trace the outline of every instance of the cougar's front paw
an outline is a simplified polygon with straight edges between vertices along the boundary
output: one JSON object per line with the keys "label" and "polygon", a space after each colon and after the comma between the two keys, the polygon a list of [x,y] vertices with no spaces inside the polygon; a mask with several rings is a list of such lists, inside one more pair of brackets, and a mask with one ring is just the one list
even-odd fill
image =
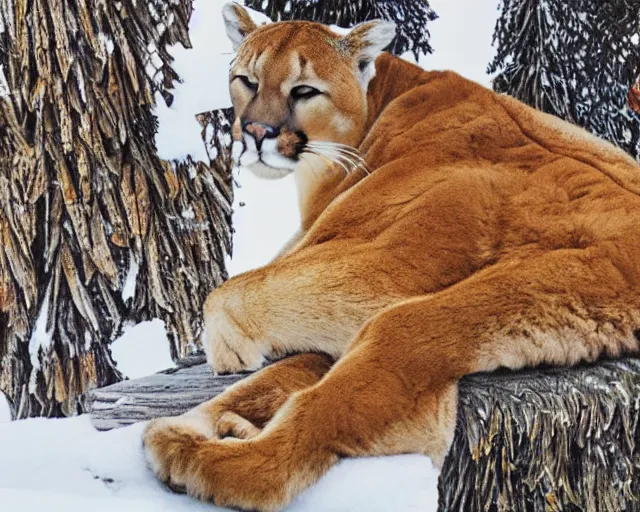
{"label": "cougar's front paw", "polygon": [[247,320],[243,312],[233,307],[232,293],[225,289],[218,289],[210,294],[205,304],[204,311],[204,328],[201,340],[207,357],[207,361],[216,373],[235,373],[243,371],[253,371],[261,368],[265,361],[263,344],[255,339],[256,334],[251,325],[246,324]]}
{"label": "cougar's front paw", "polygon": [[186,492],[186,484],[190,471],[190,464],[196,452],[208,439],[204,432],[198,429],[191,428],[188,424],[178,418],[163,418],[151,421],[143,433],[143,444],[145,456],[149,466],[157,478],[175,492]]}
{"label": "cougar's front paw", "polygon": [[144,450],[150,466],[158,478],[174,491],[186,493],[195,498],[212,502],[219,506],[264,512],[281,511],[292,498],[287,481],[289,477],[284,460],[280,460],[274,445],[267,442],[242,441],[237,439],[210,439],[196,431],[164,420],[151,421],[144,434]]}
{"label": "cougar's front paw", "polygon": [[205,328],[202,340],[208,363],[216,374],[226,374],[257,370],[261,368],[265,362],[265,358],[254,341],[248,340],[230,340],[219,332],[211,334],[209,329]]}

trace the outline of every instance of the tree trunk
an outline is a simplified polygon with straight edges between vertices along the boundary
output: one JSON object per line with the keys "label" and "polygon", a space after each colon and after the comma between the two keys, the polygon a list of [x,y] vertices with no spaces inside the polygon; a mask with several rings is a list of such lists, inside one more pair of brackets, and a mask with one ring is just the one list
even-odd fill
{"label": "tree trunk", "polygon": [[165,162],[158,159],[154,143],[156,123],[152,108],[156,91],[170,103],[172,83],[177,79],[166,46],[179,42],[189,46],[187,26],[191,11],[191,0],[119,0],[0,0],[0,388],[10,399],[15,417],[69,415],[81,408],[79,398],[87,389],[112,383],[122,378],[110,356],[109,345],[121,331],[124,323],[159,317],[164,320],[169,333],[174,357],[184,356],[198,346],[202,302],[210,290],[225,279],[224,252],[230,250],[231,183],[229,146],[220,134],[229,128],[230,111],[200,116],[204,134],[214,133],[208,148],[218,147],[211,162]]}
{"label": "tree trunk", "polygon": [[440,481],[440,512],[517,512],[584,511],[615,512],[640,510],[640,359],[624,359],[571,369],[555,369],[472,376],[462,380],[459,395],[458,424],[455,439],[442,471]]}

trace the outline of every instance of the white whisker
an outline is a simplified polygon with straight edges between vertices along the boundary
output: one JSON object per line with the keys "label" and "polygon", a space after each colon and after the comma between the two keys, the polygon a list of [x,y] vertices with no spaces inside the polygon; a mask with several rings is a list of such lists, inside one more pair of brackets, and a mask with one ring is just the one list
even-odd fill
{"label": "white whisker", "polygon": [[325,148],[341,152],[342,153],[347,154],[359,160],[364,162],[364,159],[356,149],[348,146],[325,143],[318,143],[312,142],[308,144],[317,147]]}
{"label": "white whisker", "polygon": [[349,168],[349,172],[354,169],[359,167],[361,165],[359,163],[353,160],[349,157],[335,150],[331,149],[325,149],[324,154],[332,159],[337,162],[342,162],[343,164],[347,164],[348,168]]}
{"label": "white whisker", "polygon": [[326,143],[311,142],[307,144],[310,146],[323,148],[330,149],[342,152],[350,155],[355,157],[360,160],[364,161],[363,157],[360,154],[356,149],[349,146]]}
{"label": "white whisker", "polygon": [[359,151],[354,147],[346,144],[335,142],[327,141],[323,141],[317,140],[319,141],[310,141],[311,144],[321,144],[334,147],[340,147],[351,150],[357,152]]}
{"label": "white whisker", "polygon": [[309,147],[322,152],[325,154],[329,153],[335,157],[338,155],[352,166],[356,168],[362,168],[366,174],[370,173],[367,163],[356,148],[343,144],[324,141],[313,141],[306,144]]}
{"label": "white whisker", "polygon": [[[349,159],[350,160],[356,162],[360,164],[364,163],[364,160],[358,155],[340,150],[339,148],[321,148],[328,151],[329,151],[333,154],[337,154]],[[314,147],[316,146],[311,146]]]}
{"label": "white whisker", "polygon": [[344,169],[345,173],[349,174],[350,172],[349,168],[341,161],[334,158],[315,149],[307,148],[301,153],[307,153],[316,155],[329,161],[329,163],[338,164]]}

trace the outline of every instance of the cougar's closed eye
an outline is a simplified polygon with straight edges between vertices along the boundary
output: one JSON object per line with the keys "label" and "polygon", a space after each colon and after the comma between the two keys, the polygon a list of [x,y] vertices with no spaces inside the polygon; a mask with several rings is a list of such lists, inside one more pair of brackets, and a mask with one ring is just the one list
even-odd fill
{"label": "cougar's closed eye", "polygon": [[256,82],[251,81],[251,80],[248,76],[244,75],[237,75],[233,78],[240,80],[244,85],[246,87],[252,91],[256,91],[258,88],[258,83]]}
{"label": "cougar's closed eye", "polygon": [[318,89],[310,86],[304,85],[293,87],[290,93],[291,97],[295,100],[299,100],[308,99],[324,93]]}

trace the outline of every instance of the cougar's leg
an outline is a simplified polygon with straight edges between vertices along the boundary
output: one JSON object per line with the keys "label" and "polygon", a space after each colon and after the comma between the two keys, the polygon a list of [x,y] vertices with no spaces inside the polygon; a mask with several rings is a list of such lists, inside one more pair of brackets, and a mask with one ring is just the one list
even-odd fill
{"label": "cougar's leg", "polygon": [[216,504],[263,511],[280,510],[343,456],[364,456],[413,452],[429,454],[436,463],[442,463],[453,437],[457,400],[457,381],[466,374],[505,366],[514,368],[541,363],[566,364],[593,360],[601,354],[617,354],[638,349],[638,341],[632,333],[640,326],[639,275],[636,269],[596,251],[561,251],[511,264],[497,264],[467,280],[430,297],[410,299],[379,313],[361,329],[346,353],[318,383],[292,395],[260,434],[248,440],[211,440],[197,432],[158,427],[146,432],[146,452],[159,476],[198,497],[214,500]]}
{"label": "cougar's leg", "polygon": [[266,357],[311,351],[324,352],[337,359],[361,326],[380,309],[407,296],[406,291],[394,290],[392,286],[377,287],[367,278],[363,268],[373,256],[361,257],[362,249],[355,255],[349,253],[353,248],[341,249],[339,244],[334,244],[335,248],[315,247],[305,250],[303,254],[293,254],[279,259],[260,269],[235,277],[211,293],[205,304],[204,313],[205,326],[203,341],[208,360],[215,371],[224,373],[259,368]]}
{"label": "cougar's leg", "polygon": [[333,359],[323,354],[306,353],[292,356],[277,362],[253,374],[231,386],[218,396],[179,416],[153,420],[147,429],[169,428],[196,432],[208,438],[232,437],[246,439],[253,437],[258,434],[286,401],[292,393],[306,388],[318,382],[333,364]]}

